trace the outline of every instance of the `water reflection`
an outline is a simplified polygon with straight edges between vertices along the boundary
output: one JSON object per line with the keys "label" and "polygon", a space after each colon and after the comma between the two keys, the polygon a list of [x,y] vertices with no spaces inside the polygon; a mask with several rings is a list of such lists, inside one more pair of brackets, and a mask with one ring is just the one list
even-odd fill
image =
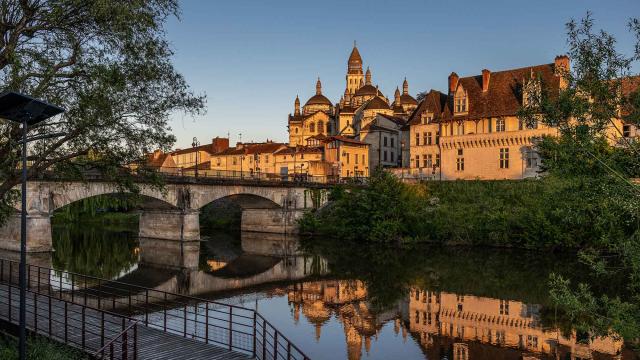
{"label": "water reflection", "polygon": [[302,251],[297,239],[255,233],[233,234],[212,234],[203,242],[182,243],[163,240],[136,239],[129,233],[89,227],[76,229],[64,228],[54,230],[54,247],[53,264],[56,269],[86,273],[171,292],[210,298],[257,308],[279,329],[314,359],[478,359],[638,359],[614,337],[590,339],[574,331],[560,332],[547,299],[546,279],[551,271],[580,274],[580,265],[552,256],[532,256],[526,253],[498,250],[487,252],[476,250],[419,249],[375,252],[346,244],[306,243]]}

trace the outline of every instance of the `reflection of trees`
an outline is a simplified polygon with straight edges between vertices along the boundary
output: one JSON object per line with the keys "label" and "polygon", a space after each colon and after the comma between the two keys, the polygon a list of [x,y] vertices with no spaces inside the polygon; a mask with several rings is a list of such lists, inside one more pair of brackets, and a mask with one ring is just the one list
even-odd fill
{"label": "reflection of trees", "polygon": [[138,255],[137,240],[132,232],[121,229],[111,229],[105,226],[84,224],[62,225],[53,227],[53,244],[54,250],[52,260],[54,268],[94,276],[111,279],[128,270],[137,263]]}

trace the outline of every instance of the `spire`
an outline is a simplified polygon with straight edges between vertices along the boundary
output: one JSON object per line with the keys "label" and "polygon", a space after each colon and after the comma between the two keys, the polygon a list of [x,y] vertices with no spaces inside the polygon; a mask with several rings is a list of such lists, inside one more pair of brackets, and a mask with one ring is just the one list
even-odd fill
{"label": "spire", "polygon": [[405,76],[403,84],[403,95],[408,95],[408,82]]}
{"label": "spire", "polygon": [[348,60],[348,69],[350,72],[354,72],[362,74],[362,58],[360,54],[356,45],[356,41],[354,39],[354,45],[351,53]]}
{"label": "spire", "polygon": [[298,96],[297,94],[294,104],[294,115],[300,115],[300,101]]}
{"label": "spire", "polygon": [[365,78],[365,84],[367,85],[371,85],[371,72],[368,66],[366,71]]}
{"label": "spire", "polygon": [[398,86],[395,91],[394,98],[395,104],[396,106],[400,105],[401,101],[400,100],[400,92]]}
{"label": "spire", "polygon": [[316,95],[322,95],[322,87],[321,82],[319,76],[316,85]]}

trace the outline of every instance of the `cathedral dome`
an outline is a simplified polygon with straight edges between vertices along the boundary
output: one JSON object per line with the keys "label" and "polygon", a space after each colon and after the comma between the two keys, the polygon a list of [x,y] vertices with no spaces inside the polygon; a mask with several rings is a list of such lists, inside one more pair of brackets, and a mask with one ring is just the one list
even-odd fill
{"label": "cathedral dome", "polygon": [[328,98],[321,94],[317,94],[313,96],[305,103],[305,106],[310,105],[327,105],[332,106],[331,102]]}
{"label": "cathedral dome", "polygon": [[354,43],[354,46],[348,60],[348,64],[350,69],[359,68],[361,69],[362,63],[362,58],[357,48]]}
{"label": "cathedral dome", "polygon": [[368,102],[365,108],[365,110],[379,110],[383,109],[385,110],[389,110],[390,108],[388,104],[384,99],[379,96],[376,96]]}
{"label": "cathedral dome", "polygon": [[377,96],[379,93],[378,89],[372,85],[365,85],[361,87],[355,92],[355,96]]}

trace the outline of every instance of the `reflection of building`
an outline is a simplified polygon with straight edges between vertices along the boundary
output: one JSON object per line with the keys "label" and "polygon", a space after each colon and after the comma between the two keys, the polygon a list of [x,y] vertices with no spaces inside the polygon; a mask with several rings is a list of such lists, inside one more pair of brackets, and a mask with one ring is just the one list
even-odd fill
{"label": "reflection of building", "polygon": [[595,338],[587,344],[579,343],[575,333],[566,339],[557,330],[544,330],[540,323],[539,306],[522,303],[523,302],[423,290],[414,288],[410,291],[407,317],[405,321],[409,324],[409,329],[419,340],[421,344],[432,357],[441,356],[437,345],[445,344],[446,352],[452,352],[454,359],[462,360],[484,358],[480,353],[484,351],[478,344],[515,349],[533,354],[562,355],[569,359],[591,359],[595,358],[612,359],[621,352],[623,342],[612,338]]}

